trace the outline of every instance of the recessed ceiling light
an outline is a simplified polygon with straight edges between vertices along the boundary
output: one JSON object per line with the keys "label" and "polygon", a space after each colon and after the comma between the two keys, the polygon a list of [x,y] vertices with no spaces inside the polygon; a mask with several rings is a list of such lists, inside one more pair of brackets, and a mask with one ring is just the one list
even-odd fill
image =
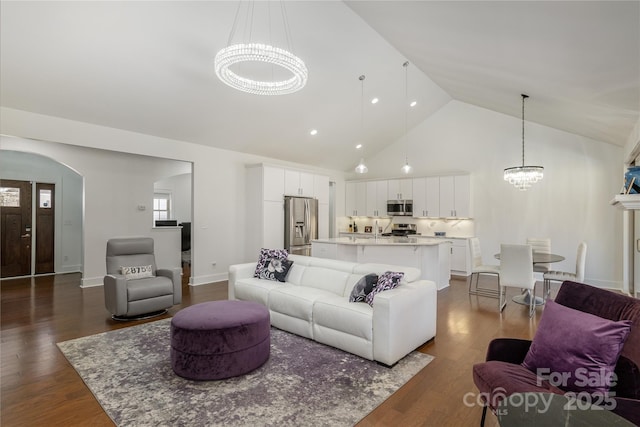
{"label": "recessed ceiling light", "polygon": [[413,107],[417,105],[417,101],[413,101],[410,103],[410,107]]}
{"label": "recessed ceiling light", "polygon": [[358,144],[357,146],[356,144],[356,149],[361,149],[362,148],[362,144]]}
{"label": "recessed ceiling light", "polygon": [[314,136],[317,135],[318,131],[316,129],[313,129],[310,131],[310,135]]}
{"label": "recessed ceiling light", "polygon": [[372,99],[371,102],[373,104],[377,104],[379,102],[379,98],[376,97]]}

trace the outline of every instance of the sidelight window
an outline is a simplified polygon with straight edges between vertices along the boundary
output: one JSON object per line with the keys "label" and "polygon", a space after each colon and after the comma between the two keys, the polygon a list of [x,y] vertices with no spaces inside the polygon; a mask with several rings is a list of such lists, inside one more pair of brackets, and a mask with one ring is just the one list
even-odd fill
{"label": "sidelight window", "polygon": [[52,191],[49,189],[40,189],[39,192],[39,207],[42,208],[48,209],[52,208]]}

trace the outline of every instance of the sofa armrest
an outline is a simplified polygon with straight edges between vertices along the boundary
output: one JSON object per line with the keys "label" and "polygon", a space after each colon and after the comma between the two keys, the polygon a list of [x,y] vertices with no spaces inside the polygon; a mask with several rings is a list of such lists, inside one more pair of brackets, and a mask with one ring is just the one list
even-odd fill
{"label": "sofa armrest", "polygon": [[178,267],[174,268],[168,269],[157,269],[155,275],[169,278],[173,284],[173,304],[180,304],[182,300],[182,282],[181,275],[182,269]]}
{"label": "sofa armrest", "polygon": [[123,316],[127,314],[128,307],[127,294],[127,285],[125,276],[120,274],[116,274],[112,275],[106,275],[103,280],[105,300],[105,305],[111,314],[117,316]]}
{"label": "sofa armrest", "polygon": [[492,340],[489,344],[487,352],[486,361],[493,361],[491,360],[507,362],[514,364],[519,364],[523,362],[531,344],[531,340],[527,340],[508,338],[497,338]]}
{"label": "sofa armrest", "polygon": [[391,365],[435,336],[436,332],[437,306],[437,288],[434,282],[425,280],[418,281],[404,284],[394,289],[382,292],[376,295],[373,302],[373,359],[387,365]]}
{"label": "sofa armrest", "polygon": [[235,299],[235,284],[238,279],[242,279],[249,278],[253,277],[257,264],[256,262],[249,263],[232,265],[229,267],[228,290],[228,299],[231,300]]}

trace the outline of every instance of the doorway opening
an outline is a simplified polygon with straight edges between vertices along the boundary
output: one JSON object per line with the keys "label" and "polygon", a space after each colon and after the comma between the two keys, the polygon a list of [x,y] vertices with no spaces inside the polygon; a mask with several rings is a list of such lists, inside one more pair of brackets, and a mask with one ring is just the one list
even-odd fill
{"label": "doorway opening", "polygon": [[0,268],[1,278],[21,277],[36,274],[47,274],[55,272],[55,184],[16,180],[0,179],[0,233],[1,237]]}

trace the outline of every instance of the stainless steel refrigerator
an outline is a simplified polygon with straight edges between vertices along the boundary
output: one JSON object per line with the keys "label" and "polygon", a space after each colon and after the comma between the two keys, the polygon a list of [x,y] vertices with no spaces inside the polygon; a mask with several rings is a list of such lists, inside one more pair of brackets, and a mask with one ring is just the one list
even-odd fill
{"label": "stainless steel refrigerator", "polygon": [[316,239],[318,234],[318,223],[317,219],[318,213],[318,207],[317,200],[313,198],[295,197],[285,196],[285,227],[284,246],[288,253],[311,256],[311,240]]}

